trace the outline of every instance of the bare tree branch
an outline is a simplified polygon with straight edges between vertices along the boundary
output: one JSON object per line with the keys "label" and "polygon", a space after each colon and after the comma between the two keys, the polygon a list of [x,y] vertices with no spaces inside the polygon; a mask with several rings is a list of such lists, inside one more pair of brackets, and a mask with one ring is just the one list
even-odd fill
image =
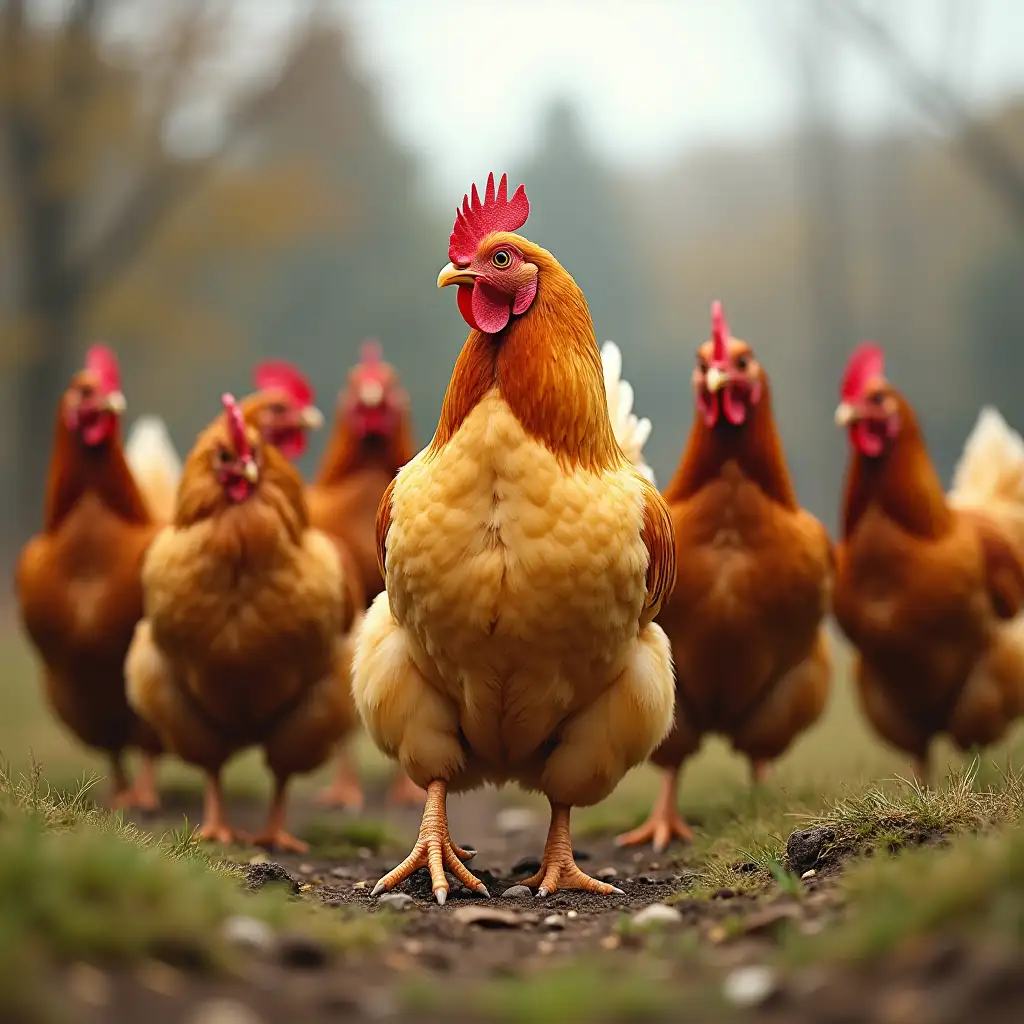
{"label": "bare tree branch", "polygon": [[1024,228],[1024,168],[991,128],[975,116],[963,100],[944,82],[921,68],[906,51],[887,27],[855,0],[826,0],[826,8],[835,25],[852,37],[873,54],[921,112],[942,130],[959,137],[963,153],[976,172],[1004,202]]}

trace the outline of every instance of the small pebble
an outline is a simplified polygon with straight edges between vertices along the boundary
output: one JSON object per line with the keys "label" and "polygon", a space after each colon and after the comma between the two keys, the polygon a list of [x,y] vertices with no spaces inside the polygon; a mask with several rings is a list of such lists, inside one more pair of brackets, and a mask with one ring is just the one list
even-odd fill
{"label": "small pebble", "polygon": [[149,960],[140,965],[137,972],[137,977],[142,984],[153,992],[169,997],[178,996],[184,988],[184,979],[181,972],[159,961]]}
{"label": "small pebble", "polygon": [[615,934],[604,936],[600,941],[600,945],[603,949],[611,951],[618,949],[621,944],[621,940],[619,936]]}
{"label": "small pebble", "polygon": [[407,894],[391,892],[383,894],[379,897],[378,902],[380,906],[389,908],[396,911],[403,911],[409,909],[415,902],[413,898]]}
{"label": "small pebble", "polygon": [[532,892],[528,886],[519,884],[509,887],[501,894],[503,898],[526,898],[532,896]]}
{"label": "small pebble", "polygon": [[617,869],[611,866],[607,866],[596,871],[595,876],[596,878],[604,880],[616,878],[618,877],[618,873]]}
{"label": "small pebble", "polygon": [[329,873],[331,877],[342,879],[350,878],[353,874],[352,869],[346,866],[338,866],[331,869]]}
{"label": "small pebble", "polygon": [[633,927],[639,929],[651,929],[678,926],[683,922],[682,914],[676,908],[660,903],[655,903],[644,908],[634,915],[631,920]]}
{"label": "small pebble", "polygon": [[303,863],[299,865],[298,870],[301,874],[308,875],[312,874],[315,870],[314,864],[307,863]]}
{"label": "small pebble", "polygon": [[648,866],[652,870],[660,870],[661,864],[658,862],[651,861]]}
{"label": "small pebble", "polygon": [[75,963],[69,970],[67,976],[67,984],[73,996],[79,1001],[94,1007],[104,1007],[110,1002],[111,994],[111,984],[108,976],[96,968],[84,963]]}
{"label": "small pebble", "polygon": [[231,916],[224,921],[221,930],[224,940],[233,946],[255,952],[267,952],[271,947],[274,940],[274,931],[265,923],[249,916]]}
{"label": "small pebble", "polygon": [[353,884],[352,889],[366,889],[369,884],[365,881],[360,881]]}
{"label": "small pebble", "polygon": [[568,919],[573,920],[577,919],[579,915],[577,911],[573,910],[569,910],[566,915]]}
{"label": "small pebble", "polygon": [[418,956],[422,954],[425,948],[423,943],[418,940],[412,939],[405,942],[403,948],[405,952],[411,956]]}
{"label": "small pebble", "polygon": [[252,1010],[244,1004],[235,1000],[225,999],[212,999],[202,1002],[194,1013],[188,1020],[189,1024],[262,1024],[262,1019]]}
{"label": "small pebble", "polygon": [[548,955],[555,951],[555,944],[549,940],[541,940],[537,946],[537,952],[542,955]]}
{"label": "small pebble", "polygon": [[364,847],[360,847],[357,851],[357,856],[361,859],[368,859],[373,856],[373,852],[368,848]]}
{"label": "small pebble", "polygon": [[498,832],[509,835],[527,831],[534,827],[537,822],[537,818],[534,812],[528,808],[520,807],[511,807],[501,810],[497,815],[495,821]]}
{"label": "small pebble", "polygon": [[801,880],[806,880],[811,879],[816,877],[816,869],[809,869],[800,876]]}
{"label": "small pebble", "polygon": [[734,969],[726,978],[723,987],[723,993],[727,1001],[735,1006],[746,1009],[761,1006],[774,994],[777,988],[777,981],[775,973],[769,967],[754,965]]}
{"label": "small pebble", "polygon": [[471,904],[457,909],[452,913],[452,918],[456,923],[494,929],[513,929],[522,927],[526,919],[514,911],[490,907],[477,904]]}
{"label": "small pebble", "polygon": [[562,917],[557,914],[552,914],[543,919],[542,927],[549,931],[561,931],[565,929],[565,923]]}
{"label": "small pebble", "polygon": [[270,860],[266,852],[258,852],[250,858],[248,863],[251,865],[266,863]]}

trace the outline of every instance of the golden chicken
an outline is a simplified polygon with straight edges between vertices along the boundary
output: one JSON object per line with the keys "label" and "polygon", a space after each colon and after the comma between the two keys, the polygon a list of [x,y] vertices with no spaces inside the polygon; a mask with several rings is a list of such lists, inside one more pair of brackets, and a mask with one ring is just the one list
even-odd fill
{"label": "golden chicken", "polygon": [[663,494],[673,518],[679,570],[675,590],[657,618],[672,642],[676,679],[676,724],[650,760],[662,769],[662,789],[647,823],[618,838],[621,845],[651,842],[660,851],[675,837],[689,839],[692,833],[676,808],[680,768],[708,733],[719,733],[750,759],[755,779],[763,778],[767,765],[822,714],[829,690],[831,664],[823,620],[828,610],[833,571],[831,542],[823,525],[799,506],[775,426],[768,376],[747,343],[731,336],[719,303],[714,303],[712,338],[699,348],[692,378],[696,414],[679,467]]}
{"label": "golden chicken", "polygon": [[447,899],[446,868],[470,889],[486,894],[485,885],[464,866],[469,854],[450,838],[446,810],[447,793],[512,780],[548,796],[552,820],[539,872],[525,882],[543,896],[564,887],[607,894],[618,890],[583,873],[573,860],[569,809],[598,802],[610,793],[627,770],[647,757],[671,725],[673,698],[671,656],[666,636],[653,620],[676,578],[670,514],[656,490],[629,464],[613,435],[594,330],[583,293],[553,255],[515,232],[525,223],[530,208],[522,185],[509,200],[504,175],[497,190],[490,175],[482,202],[475,186],[458,213],[438,287],[457,286],[459,309],[471,329],[453,372],[432,442],[397,474],[378,510],[378,541],[387,590],[372,603],[356,642],[352,692],[372,738],[428,792],[419,837],[409,857],[379,881],[374,893],[392,888],[421,866],[428,866],[437,902]]}
{"label": "golden chicken", "polygon": [[876,344],[864,344],[850,358],[843,381],[836,422],[848,431],[850,450],[843,515],[843,540],[837,551],[836,618],[857,651],[856,678],[861,701],[869,721],[885,740],[911,755],[917,778],[927,780],[929,748],[934,737],[946,732],[961,749],[995,742],[1024,710],[1024,619],[1019,615],[1024,594],[1024,574],[1015,540],[1024,503],[1024,444],[992,410],[983,416],[966,448],[953,496],[947,501],[910,402],[885,378],[884,354]]}
{"label": "golden chicken", "polygon": [[313,770],[325,761],[335,743],[355,725],[345,641],[354,616],[336,548],[327,537],[311,528],[299,474],[274,446],[261,444],[257,430],[247,426],[233,397],[224,395],[225,413],[201,434],[185,463],[174,522],[157,536],[144,562],[145,619],[137,627],[126,662],[129,701],[175,753],[208,775],[202,836],[225,843],[238,836],[225,819],[220,784],[221,769],[234,752],[253,745],[262,747],[276,782],[266,829],[250,841],[298,852],[307,848],[285,830],[286,787],[292,775]]}
{"label": "golden chicken", "polygon": [[[25,546],[16,569],[16,588],[22,622],[40,658],[46,695],[57,716],[82,742],[107,754],[111,764],[114,806],[153,809],[158,805],[153,756],[161,750],[156,734],[133,713],[125,698],[124,659],[135,627],[143,612],[140,568],[144,554],[158,529],[127,463],[121,443],[120,420],[125,408],[116,355],[105,346],[93,346],[87,354],[84,368],[74,376],[59,405],[47,488],[44,529]],[[142,769],[134,785],[130,785],[123,765],[124,752],[133,747],[143,751]]]}

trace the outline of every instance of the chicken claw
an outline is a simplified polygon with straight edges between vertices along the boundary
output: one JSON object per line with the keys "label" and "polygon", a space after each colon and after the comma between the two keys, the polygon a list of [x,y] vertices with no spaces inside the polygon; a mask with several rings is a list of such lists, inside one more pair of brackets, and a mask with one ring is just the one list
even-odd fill
{"label": "chicken claw", "polygon": [[284,827],[285,822],[287,778],[277,778],[275,786],[275,791],[268,814],[267,821],[262,831],[250,838],[251,844],[281,851],[301,854],[309,852],[308,844],[296,838],[287,832]]}
{"label": "chicken claw", "polygon": [[770,778],[770,770],[771,766],[769,761],[761,759],[751,761],[751,771],[753,783],[757,785],[765,783]]}
{"label": "chicken claw", "polygon": [[156,811],[159,807],[159,800],[155,785],[155,760],[153,755],[144,753],[138,777],[133,784],[129,784],[119,755],[112,757],[112,774],[113,786],[108,806],[115,810],[125,810],[136,809],[146,812]]}
{"label": "chicken claw", "polygon": [[370,894],[374,896],[391,889],[421,867],[428,867],[435,897],[440,906],[445,903],[449,889],[445,874],[445,867],[466,887],[485,896],[490,896],[484,884],[463,865],[474,855],[474,851],[464,850],[452,842],[447,824],[446,803],[447,784],[439,779],[429,783],[418,839],[409,856],[379,881]]}
{"label": "chicken claw", "polygon": [[223,797],[219,777],[211,776],[207,780],[204,796],[203,824],[198,831],[199,837],[204,840],[225,845],[237,842],[246,842],[246,837],[228,825],[224,814]]}
{"label": "chicken claw", "polygon": [[573,856],[569,822],[571,809],[567,806],[551,804],[551,821],[539,871],[519,884],[537,889],[536,896],[542,898],[552,894],[560,888],[583,890],[603,895],[623,894],[623,890],[588,876],[577,867]]}
{"label": "chicken claw", "polygon": [[661,789],[647,821],[637,828],[620,835],[614,840],[617,846],[643,845],[650,841],[654,851],[659,853],[666,849],[674,837],[689,843],[693,838],[692,829],[679,814],[676,806],[677,788],[679,768],[664,770]]}

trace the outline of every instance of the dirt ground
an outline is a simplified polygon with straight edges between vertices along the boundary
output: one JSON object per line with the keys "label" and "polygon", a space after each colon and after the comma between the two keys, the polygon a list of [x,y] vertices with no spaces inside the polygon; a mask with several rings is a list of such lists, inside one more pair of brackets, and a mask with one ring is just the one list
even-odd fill
{"label": "dirt ground", "polygon": [[[629,922],[643,907],[669,899],[687,887],[689,874],[669,855],[615,848],[610,837],[580,839],[577,860],[589,872],[611,879],[625,894],[608,898],[563,891],[541,901],[531,896],[503,897],[502,893],[536,869],[547,825],[543,815],[509,809],[492,790],[450,800],[452,838],[479,851],[471,866],[493,896],[487,901],[454,884],[445,907],[435,905],[425,871],[398,889],[413,901],[391,915],[390,937],[382,948],[330,955],[320,946],[296,941],[285,956],[250,953],[239,980],[220,980],[157,964],[121,977],[69,970],[59,979],[80,1022],[145,1021],[149,1024],[267,1024],[348,1020],[426,1021],[521,1020],[748,1020],[770,1024],[854,1024],[878,1021],[887,1024],[997,1024],[1020,1021],[1024,1006],[1024,960],[942,939],[929,940],[869,971],[807,969],[774,978],[767,993],[740,1010],[722,994],[768,962],[780,927],[796,927],[813,937],[843,911],[834,878],[827,871],[806,882],[801,900],[776,892],[745,898],[725,889],[711,898],[676,903],[683,919],[669,931],[638,934]],[[418,811],[384,808],[382,794],[373,794],[366,815],[388,822],[397,842],[378,851],[362,848],[340,859],[314,850],[307,856],[269,855],[312,897],[341,913],[381,911],[369,892],[378,878],[405,856],[419,820]],[[583,961],[600,975],[633,977],[633,988],[654,987],[600,1007],[574,996],[572,984],[543,986],[533,998],[515,999],[516,986],[533,987]],[[199,802],[185,797],[146,825],[155,829],[198,820]],[[309,822],[331,821],[324,811],[297,802],[291,817],[298,835]],[[258,824],[264,808],[260,804],[235,802],[234,823],[246,828]],[[276,871],[270,866],[249,868],[255,881]],[[502,987],[502,999],[487,1000],[487,985]]]}

